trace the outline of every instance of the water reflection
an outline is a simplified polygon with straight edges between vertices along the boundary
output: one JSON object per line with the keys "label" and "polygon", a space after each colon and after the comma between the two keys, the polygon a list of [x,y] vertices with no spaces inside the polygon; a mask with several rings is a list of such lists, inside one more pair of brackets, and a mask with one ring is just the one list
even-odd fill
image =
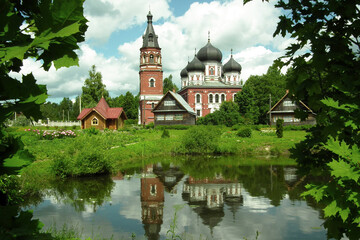
{"label": "water reflection", "polygon": [[101,237],[128,238],[135,232],[137,239],[164,239],[174,216],[173,205],[185,205],[178,214],[177,225],[177,233],[189,233],[192,239],[196,239],[202,236],[209,239],[237,239],[245,237],[249,239],[254,239],[257,230],[263,234],[261,239],[302,239],[307,238],[322,239],[326,237],[324,229],[319,228],[323,221],[319,218],[319,212],[310,207],[300,196],[305,184],[304,179],[297,176],[295,166],[286,166],[264,165],[256,166],[229,164],[226,160],[219,159],[219,161],[203,161],[203,166],[195,161],[185,160],[176,164],[168,163],[159,163],[147,165],[141,170],[122,171],[111,177],[107,176],[85,179],[70,179],[54,183],[52,188],[46,190],[46,196],[43,202],[34,208],[34,215],[47,224],[50,221],[48,215],[59,216],[54,219],[61,224],[61,220],[76,222],[83,228],[84,235],[92,237],[90,233],[96,231],[96,227],[103,229]]}

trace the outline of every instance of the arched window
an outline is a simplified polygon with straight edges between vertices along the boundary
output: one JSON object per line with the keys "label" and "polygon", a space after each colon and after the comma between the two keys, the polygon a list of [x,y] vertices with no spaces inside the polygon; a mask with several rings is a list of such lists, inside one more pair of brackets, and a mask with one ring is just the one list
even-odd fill
{"label": "arched window", "polygon": [[219,95],[217,93],[215,96],[215,103],[219,103]]}
{"label": "arched window", "polygon": [[210,75],[214,75],[214,68],[212,67],[210,67]]}
{"label": "arched window", "polygon": [[201,95],[200,94],[196,94],[196,103],[201,103]]}
{"label": "arched window", "polygon": [[91,124],[94,125],[98,125],[98,120],[95,116],[92,120]]}
{"label": "arched window", "polygon": [[222,94],[221,97],[221,102],[224,102],[225,100],[225,94]]}
{"label": "arched window", "polygon": [[209,103],[213,103],[213,95],[211,93],[209,96]]}
{"label": "arched window", "polygon": [[150,63],[154,63],[154,57],[151,53],[150,58]]}
{"label": "arched window", "polygon": [[151,103],[152,110],[154,107],[154,103]]}
{"label": "arched window", "polygon": [[149,82],[149,87],[155,87],[155,80],[154,79],[150,79]]}

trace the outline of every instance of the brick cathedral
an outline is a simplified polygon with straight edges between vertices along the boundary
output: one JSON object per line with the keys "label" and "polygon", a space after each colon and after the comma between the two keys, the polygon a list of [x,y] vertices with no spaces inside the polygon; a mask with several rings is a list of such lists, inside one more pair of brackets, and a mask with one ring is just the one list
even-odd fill
{"label": "brick cathedral", "polygon": [[[207,44],[198,51],[194,57],[180,73],[181,79],[181,88],[178,92],[185,100],[195,112],[198,117],[204,116],[219,109],[222,102],[227,101],[232,101],[236,93],[242,89],[240,78],[242,66],[236,62],[231,54],[230,60],[223,65],[222,62],[222,52],[211,44],[209,35]],[[148,23],[146,31],[143,37],[143,44],[140,50],[140,94],[139,117],[139,124],[147,124],[154,121],[154,116],[152,110],[163,96],[163,76],[161,54],[161,49],[158,43],[158,37],[155,33],[152,23],[152,14],[149,12],[147,16]]]}

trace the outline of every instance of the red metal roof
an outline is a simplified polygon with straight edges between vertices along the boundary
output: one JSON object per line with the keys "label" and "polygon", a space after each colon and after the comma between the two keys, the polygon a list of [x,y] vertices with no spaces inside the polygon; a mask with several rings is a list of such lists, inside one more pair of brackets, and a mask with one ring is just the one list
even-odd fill
{"label": "red metal roof", "polygon": [[120,117],[122,113],[123,111],[125,118],[126,120],[127,118],[125,112],[124,113],[123,110],[123,108],[110,108],[105,99],[103,98],[102,97],[96,107],[83,109],[77,118],[79,120],[80,120],[84,119],[87,115],[93,111],[95,111],[99,114],[105,119],[116,119]]}

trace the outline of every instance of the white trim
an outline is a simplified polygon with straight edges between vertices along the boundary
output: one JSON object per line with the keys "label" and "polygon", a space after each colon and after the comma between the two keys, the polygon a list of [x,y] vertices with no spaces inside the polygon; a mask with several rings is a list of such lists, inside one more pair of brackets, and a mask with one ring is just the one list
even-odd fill
{"label": "white trim", "polygon": [[[99,121],[98,118],[94,117],[91,121],[91,125],[99,125]],[[96,124],[94,124],[94,120],[96,120]]]}
{"label": "white trim", "polygon": [[[149,87],[156,87],[156,80],[153,78],[151,78],[147,81],[149,81]],[[154,86],[151,86],[151,83],[153,79],[153,82]]]}

